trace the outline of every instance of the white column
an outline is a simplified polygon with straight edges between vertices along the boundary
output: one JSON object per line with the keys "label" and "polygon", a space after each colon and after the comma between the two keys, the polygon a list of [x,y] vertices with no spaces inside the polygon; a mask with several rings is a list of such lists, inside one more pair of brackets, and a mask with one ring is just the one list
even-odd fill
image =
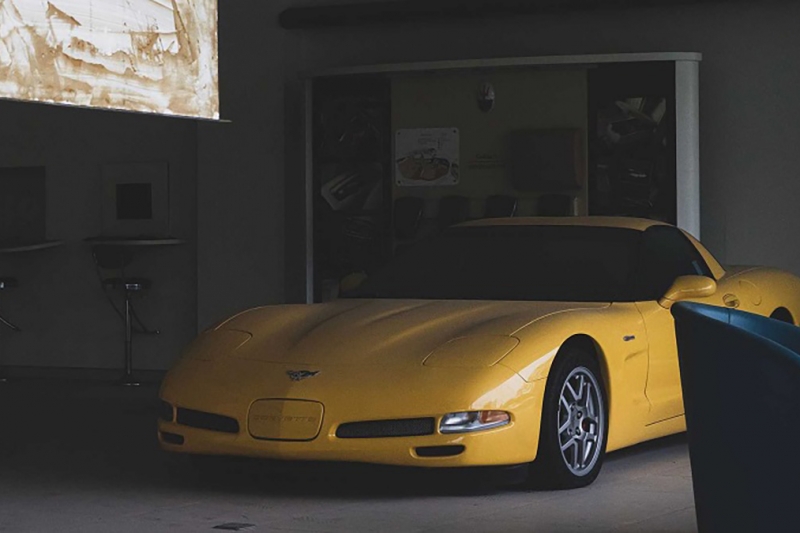
{"label": "white column", "polygon": [[313,142],[313,79],[305,79],[304,133],[305,143],[305,218],[306,248],[305,252],[306,266],[306,281],[305,285],[306,295],[306,304],[314,303],[314,219]]}
{"label": "white column", "polygon": [[700,226],[700,162],[699,129],[699,61],[680,60],[675,62],[676,70],[676,149],[677,225],[699,239],[701,235]]}

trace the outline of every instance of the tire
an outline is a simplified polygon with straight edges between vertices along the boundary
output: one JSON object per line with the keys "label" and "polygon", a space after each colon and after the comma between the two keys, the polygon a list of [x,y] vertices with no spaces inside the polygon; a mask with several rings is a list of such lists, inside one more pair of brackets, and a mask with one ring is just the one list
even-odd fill
{"label": "tire", "polygon": [[529,485],[536,488],[561,489],[570,489],[588,486],[597,478],[604,460],[608,431],[608,403],[599,366],[595,357],[579,347],[567,347],[558,356],[547,379],[541,421],[541,429],[537,457],[530,467]]}

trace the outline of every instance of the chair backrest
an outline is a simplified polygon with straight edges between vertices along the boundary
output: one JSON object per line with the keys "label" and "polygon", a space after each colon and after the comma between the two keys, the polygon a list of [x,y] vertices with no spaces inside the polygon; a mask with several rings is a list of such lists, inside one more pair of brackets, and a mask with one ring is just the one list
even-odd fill
{"label": "chair backrest", "polygon": [[701,532],[732,531],[796,531],[797,481],[800,477],[800,462],[795,460],[800,433],[800,328],[776,320],[729,309],[684,302],[673,305],[689,442],[698,525]]}
{"label": "chair backrest", "polygon": [[518,201],[516,197],[503,195],[495,195],[487,197],[485,204],[484,218],[494,218],[513,217],[516,212]]}
{"label": "chair backrest", "polygon": [[0,277],[0,290],[4,290],[18,287],[18,281],[16,278],[8,277]]}
{"label": "chair backrest", "polygon": [[402,197],[395,200],[394,205],[394,211],[393,215],[395,236],[397,239],[404,240],[413,239],[418,233],[423,212],[424,203],[422,198],[414,197]]}
{"label": "chair backrest", "polygon": [[542,216],[551,217],[568,216],[572,215],[572,205],[573,197],[568,195],[560,194],[547,194],[539,196],[538,203],[537,215]]}
{"label": "chair backrest", "polygon": [[466,221],[469,217],[469,200],[465,196],[444,196],[439,201],[439,208],[437,217],[437,221],[440,229],[445,229],[453,225]]}
{"label": "chair backrest", "polygon": [[102,269],[111,270],[119,270],[124,268],[130,264],[133,258],[133,254],[129,248],[120,246],[99,245],[93,247],[92,251],[93,257],[97,266]]}

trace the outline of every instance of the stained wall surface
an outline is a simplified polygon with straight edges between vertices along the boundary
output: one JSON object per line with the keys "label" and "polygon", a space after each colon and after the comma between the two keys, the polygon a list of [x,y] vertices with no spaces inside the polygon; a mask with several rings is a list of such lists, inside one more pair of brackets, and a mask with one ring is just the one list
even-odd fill
{"label": "stained wall surface", "polygon": [[0,97],[97,107],[214,118],[219,118],[216,0],[0,0]]}

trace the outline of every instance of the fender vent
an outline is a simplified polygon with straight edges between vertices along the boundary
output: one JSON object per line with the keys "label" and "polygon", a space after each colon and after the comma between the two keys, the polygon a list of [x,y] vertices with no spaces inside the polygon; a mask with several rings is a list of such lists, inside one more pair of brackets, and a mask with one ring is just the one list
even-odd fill
{"label": "fender vent", "polygon": [[336,436],[343,439],[352,438],[372,438],[405,437],[430,435],[434,433],[435,429],[435,418],[417,418],[415,419],[385,420],[367,421],[346,423],[339,426],[336,431]]}

